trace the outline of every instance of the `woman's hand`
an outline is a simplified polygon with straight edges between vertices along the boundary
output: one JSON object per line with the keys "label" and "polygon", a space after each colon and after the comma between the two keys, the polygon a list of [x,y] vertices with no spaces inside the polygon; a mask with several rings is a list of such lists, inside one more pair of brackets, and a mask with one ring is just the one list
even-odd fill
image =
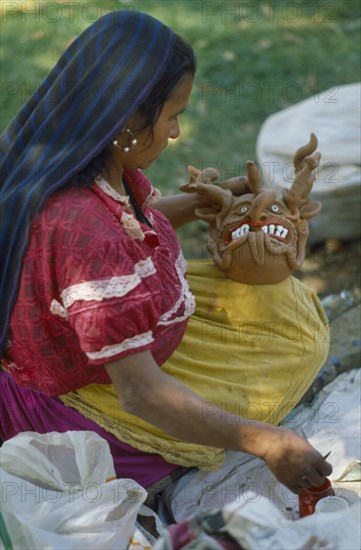
{"label": "woman's hand", "polygon": [[316,450],[303,438],[289,430],[278,428],[274,439],[269,436],[268,448],[262,457],[278,480],[294,493],[298,493],[301,488],[307,488],[311,486],[320,486],[324,481],[326,476],[330,475],[332,471],[332,466],[324,459],[320,453]]}

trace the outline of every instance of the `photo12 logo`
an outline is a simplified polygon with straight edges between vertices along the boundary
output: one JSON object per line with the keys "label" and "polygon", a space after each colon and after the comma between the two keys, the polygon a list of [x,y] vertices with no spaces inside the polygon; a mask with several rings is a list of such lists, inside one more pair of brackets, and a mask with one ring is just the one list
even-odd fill
{"label": "photo12 logo", "polygon": [[[114,10],[122,10],[139,11],[139,2],[134,2],[118,1],[114,0],[113,3],[105,7],[103,1],[93,2],[73,1],[51,2],[29,1],[2,1],[0,6],[1,20],[5,24],[11,16],[19,13],[21,23],[26,21],[56,23],[62,20],[69,22],[74,22],[77,17],[88,23],[92,23],[105,14]],[[114,11],[114,18],[118,12]]]}
{"label": "photo12 logo", "polygon": [[[339,86],[333,82],[328,82],[322,87],[318,84],[311,86],[304,86],[298,82],[293,82],[281,83],[276,81],[254,82],[242,82],[236,81],[231,84],[220,81],[202,81],[201,94],[202,102],[207,103],[211,97],[215,98],[222,103],[256,103],[262,101],[272,104],[281,100],[288,103],[297,103],[313,94],[313,99],[314,103],[320,103],[320,95],[322,92],[322,103],[339,103],[338,94]],[[324,92],[325,87],[327,91]]]}
{"label": "photo12 logo", "polygon": [[305,3],[292,1],[283,3],[270,1],[222,2],[203,2],[202,7],[202,22],[207,23],[219,21],[223,23],[239,22],[244,21],[250,23],[260,22],[262,20],[266,22],[273,23],[276,19],[280,19],[290,24],[296,24],[304,17],[311,17],[315,23],[331,23],[339,22],[337,2],[331,2],[320,0]]}

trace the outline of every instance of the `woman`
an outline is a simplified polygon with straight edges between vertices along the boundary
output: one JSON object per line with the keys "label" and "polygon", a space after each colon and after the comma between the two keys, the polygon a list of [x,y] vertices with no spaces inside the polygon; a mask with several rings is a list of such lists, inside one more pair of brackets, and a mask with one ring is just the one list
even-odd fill
{"label": "woman", "polygon": [[190,194],[160,199],[141,171],[154,162],[170,140],[179,137],[179,116],[189,103],[195,70],[195,60],[190,46],[160,22],[144,14],[124,11],[109,13],[94,23],[71,44],[49,75],[2,136],[2,187],[1,191],[3,267],[1,271],[2,325],[1,344],[5,371],[1,373],[2,397],[2,439],[6,439],[25,429],[42,432],[92,428],[109,441],[118,477],[131,477],[146,487],[178,477],[185,471],[156,452],[143,452],[141,444],[132,446],[101,427],[101,410],[98,423],[93,413],[86,419],[86,407],[65,406],[58,396],[72,395],[84,402],[82,390],[114,383],[122,413],[135,419],[142,420],[174,438],[209,450],[226,449],[241,451],[263,458],[277,478],[295,493],[302,487],[321,484],[332,468],[306,440],[287,430],[235,415],[224,421],[224,412],[216,406],[205,416],[209,403],[170,372],[160,369],[181,342],[194,302],[184,277],[184,262],[172,229],[194,219],[194,209],[202,200]]}

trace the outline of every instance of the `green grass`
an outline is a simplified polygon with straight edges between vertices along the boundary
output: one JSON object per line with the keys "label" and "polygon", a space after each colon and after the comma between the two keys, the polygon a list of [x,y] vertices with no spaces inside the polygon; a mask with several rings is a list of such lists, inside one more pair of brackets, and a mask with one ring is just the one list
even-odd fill
{"label": "green grass", "polygon": [[[243,173],[246,159],[255,159],[255,146],[258,133],[267,116],[327,89],[359,80],[360,46],[360,6],[358,0],[343,0],[327,1],[317,0],[264,2],[248,1],[226,1],[220,2],[191,0],[179,1],[157,0],[130,2],[132,7],[146,12],[162,20],[191,42],[197,54],[198,70],[193,95],[188,109],[181,117],[182,137],[167,149],[159,160],[146,173],[165,195],[176,191],[179,184],[187,178],[187,165],[191,163],[199,167],[212,163],[218,166],[222,176]],[[39,2],[2,2],[1,66],[3,76],[1,129],[5,127],[51,68],[64,49],[96,16],[118,8],[125,8],[128,3],[107,0],[92,2],[79,0],[69,7],[69,3]],[[200,243],[204,238],[206,227],[197,223],[183,229],[179,233],[187,257],[199,256]],[[8,13],[15,7],[19,8],[15,13]]]}

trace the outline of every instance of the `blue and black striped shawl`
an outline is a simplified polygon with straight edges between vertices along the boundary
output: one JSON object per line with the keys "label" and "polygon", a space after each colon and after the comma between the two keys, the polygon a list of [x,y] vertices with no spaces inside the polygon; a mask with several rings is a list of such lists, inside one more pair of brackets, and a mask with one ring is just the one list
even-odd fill
{"label": "blue and black striped shawl", "polygon": [[89,27],[69,46],[45,80],[4,132],[0,141],[1,161],[0,215],[1,224],[0,247],[1,258],[0,279],[0,301],[1,305],[0,326],[0,347],[1,353],[6,343],[10,316],[17,296],[22,259],[26,250],[30,224],[50,194],[63,185],[77,172],[82,169],[110,143],[163,75],[174,39],[174,32],[155,19],[143,13],[122,10],[112,12],[102,17]]}

